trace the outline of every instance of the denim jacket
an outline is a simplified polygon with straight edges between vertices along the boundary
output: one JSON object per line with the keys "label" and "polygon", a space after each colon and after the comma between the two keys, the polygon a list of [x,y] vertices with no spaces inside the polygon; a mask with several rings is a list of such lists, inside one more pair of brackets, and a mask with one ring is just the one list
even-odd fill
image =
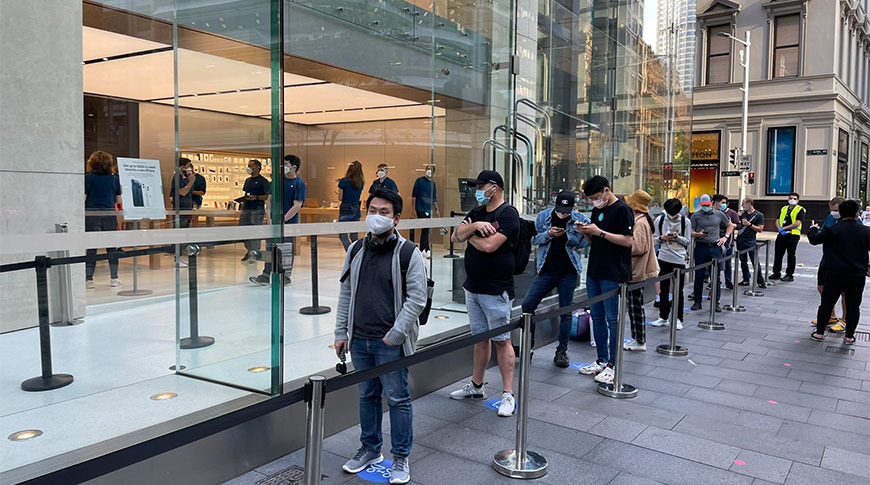
{"label": "denim jacket", "polygon": [[[576,211],[572,211],[571,216],[571,223],[567,224],[566,231],[567,239],[566,248],[569,258],[578,274],[582,271],[582,265],[579,250],[588,246],[589,243],[572,224],[574,222],[581,222],[588,223],[592,221],[585,215]],[[532,239],[532,245],[538,245],[537,253],[536,274],[540,272],[546,260],[547,253],[550,247],[550,242],[551,238],[548,233],[551,226],[551,219],[553,210],[551,207],[540,212],[536,218],[535,224],[537,233]]]}

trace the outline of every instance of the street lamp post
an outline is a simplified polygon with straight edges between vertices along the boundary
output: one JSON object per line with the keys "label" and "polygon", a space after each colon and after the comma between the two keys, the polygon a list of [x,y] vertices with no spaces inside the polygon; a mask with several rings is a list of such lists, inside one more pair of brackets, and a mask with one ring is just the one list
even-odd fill
{"label": "street lamp post", "polygon": [[[749,57],[751,43],[750,40],[750,32],[747,28],[744,35],[744,40],[739,39],[725,32],[720,32],[718,35],[726,37],[743,45],[744,49],[741,52],[741,62],[740,64],[743,69],[744,77],[742,90],[743,94],[742,117],[742,133],[741,156],[747,155],[748,110],[749,96]],[[741,170],[741,174],[739,186],[739,199],[738,204],[741,204],[746,195],[746,172]]]}

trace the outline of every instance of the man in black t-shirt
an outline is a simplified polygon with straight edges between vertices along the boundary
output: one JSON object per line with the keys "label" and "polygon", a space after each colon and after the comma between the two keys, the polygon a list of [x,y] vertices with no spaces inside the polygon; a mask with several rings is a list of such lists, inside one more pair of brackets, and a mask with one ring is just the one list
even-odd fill
{"label": "man in black t-shirt", "polygon": [[[262,167],[260,160],[253,159],[249,161],[247,171],[250,176],[245,180],[243,188],[245,194],[239,220],[239,225],[263,225],[265,216],[265,201],[269,199],[271,191],[270,181],[260,174]],[[245,255],[241,260],[253,265],[259,258],[259,250],[261,246],[261,240],[245,240],[244,244],[247,251]]]}
{"label": "man in black t-shirt", "polygon": [[[465,264],[466,278],[464,285],[468,318],[472,334],[479,334],[508,324],[514,296],[514,258],[512,249],[517,242],[519,231],[519,212],[504,201],[504,183],[500,174],[490,170],[484,170],[468,184],[476,187],[475,197],[481,205],[471,210],[452,236],[454,243],[468,242],[465,253]],[[515,354],[511,343],[509,331],[490,339],[496,345],[497,359],[503,382],[503,393],[498,412],[499,416],[510,416],[514,411],[513,379]],[[472,381],[450,395],[452,399],[485,398],[484,375],[491,351],[491,344],[489,340],[475,344]]]}
{"label": "man in black t-shirt", "polygon": [[[739,215],[739,223],[737,231],[736,245],[738,252],[752,248],[751,251],[739,255],[742,273],[742,280],[738,285],[747,287],[750,283],[749,261],[755,262],[755,249],[757,242],[757,233],[763,232],[764,222],[764,215],[754,208],[754,198],[746,196],[741,204],[741,211]],[[765,288],[764,277],[758,268],[752,267],[757,277],[757,284],[759,288]]]}
{"label": "man in black t-shirt", "polygon": [[[594,207],[590,224],[576,223],[578,230],[591,242],[586,281],[588,298],[592,298],[619,288],[619,284],[629,282],[631,278],[631,249],[633,237],[634,215],[632,209],[624,202],[616,197],[610,189],[608,180],[604,177],[596,175],[584,183],[583,192],[591,200]],[[597,382],[613,383],[618,329],[618,295],[594,304],[590,308],[598,360],[579,369],[581,374],[594,375]]]}

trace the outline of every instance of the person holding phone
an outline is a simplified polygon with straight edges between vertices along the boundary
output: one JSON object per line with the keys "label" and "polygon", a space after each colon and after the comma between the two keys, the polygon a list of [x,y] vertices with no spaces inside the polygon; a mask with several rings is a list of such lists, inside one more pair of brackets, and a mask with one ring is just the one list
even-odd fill
{"label": "person holding phone", "polygon": [[[717,258],[721,265],[723,254],[722,247],[729,241],[735,226],[723,212],[713,210],[711,197],[707,194],[703,194],[700,199],[701,210],[693,213],[691,217],[692,236],[695,240],[694,253],[694,261],[697,266]],[[700,310],[704,285],[705,269],[696,270],[695,275],[693,295],[694,303],[691,309],[695,311]],[[718,285],[715,289],[715,302],[710,302],[718,313],[722,311],[718,304],[721,291]]]}
{"label": "person holding phone", "polygon": [[[663,206],[665,210],[658,216],[654,224],[654,238],[656,243],[660,245],[658,260],[661,275],[665,275],[677,270],[685,270],[688,259],[688,249],[691,239],[691,224],[681,212],[683,206],[679,199],[674,198],[666,200]],[[670,286],[670,280],[661,281],[661,298],[659,308],[659,318],[650,324],[655,327],[670,326],[669,317],[672,305],[677,314],[677,330],[682,329],[682,322],[684,318],[684,299],[683,284],[685,275],[679,275],[676,282],[679,287],[679,299],[669,298]]]}

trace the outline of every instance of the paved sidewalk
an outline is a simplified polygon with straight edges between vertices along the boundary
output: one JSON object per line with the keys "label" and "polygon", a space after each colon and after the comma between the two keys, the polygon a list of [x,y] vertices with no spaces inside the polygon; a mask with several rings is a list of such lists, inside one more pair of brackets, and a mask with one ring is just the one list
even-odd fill
{"label": "paved sidewalk", "polygon": [[[535,482],[551,484],[765,484],[870,484],[870,341],[860,335],[852,355],[837,353],[842,347],[841,336],[829,336],[823,344],[809,340],[818,300],[814,274],[822,250],[801,243],[798,253],[799,264],[795,281],[768,288],[763,298],[740,297],[748,313],[717,313],[717,320],[727,324],[724,332],[698,329],[697,322],[708,317],[709,311],[686,312],[685,329],[678,333],[678,341],[689,348],[689,357],[668,357],[654,352],[655,345],[667,342],[668,328],[647,327],[649,351],[625,354],[624,381],[640,388],[636,400],[614,400],[598,394],[592,378],[551,365],[554,345],[536,350],[531,377],[529,448],[543,454],[550,461],[550,473]],[[494,452],[514,446],[515,418],[500,418],[481,401],[463,402],[449,400],[450,386],[414,401],[415,437],[411,463],[413,482],[426,485],[519,483],[495,473],[490,466]],[[323,463],[324,484],[370,483],[341,471],[341,463],[358,448],[359,427],[354,427],[325,440]],[[292,465],[302,465],[304,449],[259,468],[228,483],[253,484]],[[574,362],[590,362],[596,355],[588,343],[570,342],[569,355]],[[488,370],[487,381],[500,383],[497,369]],[[647,307],[647,321],[657,317],[651,305]],[[867,290],[862,315],[870,313]],[[730,301],[731,293],[723,290],[723,305]],[[490,387],[491,398],[500,397],[500,390]],[[870,332],[870,325],[860,324],[859,331]],[[389,432],[389,419],[385,416],[385,432]]]}

